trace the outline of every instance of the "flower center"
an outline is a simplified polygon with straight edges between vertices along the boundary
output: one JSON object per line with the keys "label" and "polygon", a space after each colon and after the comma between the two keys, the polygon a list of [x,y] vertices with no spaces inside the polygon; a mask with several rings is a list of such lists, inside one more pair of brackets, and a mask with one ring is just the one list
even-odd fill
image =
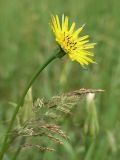
{"label": "flower center", "polygon": [[63,42],[65,48],[69,53],[69,51],[73,51],[77,49],[77,43],[73,38],[73,36],[69,34],[65,34],[65,33],[64,31]]}

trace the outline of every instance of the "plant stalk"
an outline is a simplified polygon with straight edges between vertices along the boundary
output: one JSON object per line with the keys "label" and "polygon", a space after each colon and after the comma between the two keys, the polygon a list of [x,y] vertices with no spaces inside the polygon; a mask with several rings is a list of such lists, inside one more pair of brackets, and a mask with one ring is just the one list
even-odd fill
{"label": "plant stalk", "polygon": [[43,69],[47,67],[49,63],[50,64],[54,59],[58,58],[62,58],[65,54],[60,48],[59,52],[58,50],[57,53],[53,54],[41,67],[37,70],[30,80],[25,89],[18,104],[17,105],[14,112],[9,125],[6,133],[5,136],[2,147],[0,154],[0,160],[2,160],[5,152],[6,152],[6,148],[7,148],[9,144],[7,143],[9,135],[13,126],[14,122],[16,118],[16,116],[21,106],[23,105],[25,96],[27,93],[29,89],[34,82],[42,71],[43,71]]}

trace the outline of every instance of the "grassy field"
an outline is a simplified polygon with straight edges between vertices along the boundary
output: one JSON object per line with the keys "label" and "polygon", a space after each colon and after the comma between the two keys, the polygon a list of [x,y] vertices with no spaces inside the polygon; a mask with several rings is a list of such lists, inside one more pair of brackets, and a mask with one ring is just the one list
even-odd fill
{"label": "grassy field", "polygon": [[[47,97],[45,98],[50,98],[51,96],[82,88],[100,88],[106,91],[95,96],[95,102],[98,115],[99,127],[99,133],[95,139],[91,143],[89,148],[85,153],[84,148],[84,144],[81,135],[83,131],[80,126],[81,122],[81,108],[86,106],[84,102],[73,111],[75,113],[61,124],[61,125],[70,137],[70,141],[65,141],[63,145],[53,144],[53,148],[57,150],[54,152],[40,152],[34,148],[23,149],[18,156],[17,159],[27,160],[32,159],[39,160],[43,159],[44,160],[84,160],[118,160],[120,156],[120,112],[120,47],[119,43],[120,35],[120,8],[119,10],[120,0],[100,0],[102,1],[94,0],[50,0],[10,0],[1,0],[0,3],[0,147],[1,147],[5,132],[11,118],[14,108],[10,103],[17,103],[29,79],[34,72],[53,52],[56,46],[49,24],[51,18],[51,14],[58,14],[60,17],[63,13],[70,17],[70,22],[75,21],[78,27],[84,24],[86,24],[84,32],[81,34],[90,34],[90,40],[97,43],[97,44],[94,50],[96,64],[91,64],[85,69],[81,67],[78,63],[70,61],[67,56],[61,60],[57,60],[50,64],[49,66],[36,81],[33,86],[33,99]],[[18,145],[19,138],[17,141],[12,144],[5,155],[4,159],[8,160],[12,159]],[[51,145],[51,143],[46,139],[44,144]],[[39,141],[36,138],[33,143]],[[86,115],[82,115],[85,119]],[[86,136],[85,139],[90,138]]]}

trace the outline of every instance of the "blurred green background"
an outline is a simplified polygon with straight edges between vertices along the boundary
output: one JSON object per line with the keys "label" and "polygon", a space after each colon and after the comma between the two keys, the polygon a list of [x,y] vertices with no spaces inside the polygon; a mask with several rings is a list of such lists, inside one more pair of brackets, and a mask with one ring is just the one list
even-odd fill
{"label": "blurred green background", "polygon": [[[34,72],[52,53],[56,47],[52,33],[49,24],[51,14],[58,14],[60,17],[63,13],[70,17],[70,22],[75,21],[78,27],[85,23],[86,24],[84,32],[81,34],[89,34],[92,42],[97,42],[97,45],[94,50],[96,64],[89,65],[87,69],[83,69],[78,63],[70,61],[67,56],[61,60],[57,60],[51,63],[47,69],[42,74],[33,85],[33,98],[42,97],[48,97],[65,92],[82,88],[98,88],[105,89],[105,92],[96,97],[96,103],[100,126],[100,133],[96,139],[95,146],[90,153],[91,155],[87,160],[118,160],[120,156],[120,135],[119,137],[120,129],[120,47],[119,43],[120,35],[120,0],[49,0],[0,0],[0,141],[2,142],[5,131],[14,109],[8,102],[17,102],[20,97],[23,90],[29,79]],[[42,154],[35,150],[30,149],[21,152],[18,159],[33,159],[40,160],[38,159],[52,160],[63,159],[76,160],[84,159],[80,152],[81,147],[80,140],[80,132],[79,128],[75,129],[71,119],[71,123],[67,123],[64,127],[68,128],[69,124],[69,135],[71,135],[71,143],[64,146],[54,146],[57,151],[52,153],[46,153]],[[15,149],[10,152],[9,151],[5,158],[9,160]],[[78,119],[76,123],[79,123],[79,114],[74,112],[74,116]],[[79,112],[78,108],[76,112]]]}

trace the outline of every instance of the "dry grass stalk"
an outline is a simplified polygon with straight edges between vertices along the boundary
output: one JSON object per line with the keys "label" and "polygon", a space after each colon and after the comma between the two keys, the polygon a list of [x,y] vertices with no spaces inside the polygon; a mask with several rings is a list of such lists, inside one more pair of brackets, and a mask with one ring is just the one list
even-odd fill
{"label": "dry grass stalk", "polygon": [[[80,96],[85,95],[92,93],[102,92],[105,90],[97,89],[85,89],[83,88],[78,90],[69,92],[64,94],[52,97],[50,100],[40,99],[38,99],[34,102],[33,107],[33,112],[35,113],[35,117],[32,119],[26,122],[25,123],[22,127],[15,131],[16,134],[17,132],[17,136],[22,136],[31,138],[36,137],[41,137],[43,136],[50,139],[52,141],[59,144],[63,144],[61,138],[66,139],[68,139],[68,137],[66,133],[62,131],[62,130],[58,124],[59,120],[64,117],[65,119],[64,115],[71,115],[71,109],[81,101],[81,99],[84,99]],[[55,149],[52,149],[45,147],[33,144],[25,144],[21,146],[24,147],[35,147],[42,151],[46,151],[45,150],[49,151],[53,151]]]}

